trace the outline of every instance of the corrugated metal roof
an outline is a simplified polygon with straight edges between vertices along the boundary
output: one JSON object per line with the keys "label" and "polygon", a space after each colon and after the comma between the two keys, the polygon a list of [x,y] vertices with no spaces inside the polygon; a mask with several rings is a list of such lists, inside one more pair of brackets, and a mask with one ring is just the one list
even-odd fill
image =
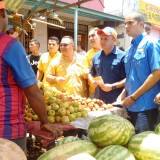
{"label": "corrugated metal roof", "polygon": [[[47,1],[41,0],[4,0],[6,4],[6,9],[10,11],[15,12],[20,11],[25,14],[28,10],[29,9],[34,12],[35,11],[34,9],[32,10],[39,2],[43,2],[38,7],[38,11],[40,8],[42,9],[46,8],[47,9],[53,10],[53,12],[56,11],[57,8],[65,7],[67,4],[67,3],[62,2],[59,0],[55,8],[54,9],[53,4],[57,1],[55,0],[45,0]],[[104,21],[108,20],[115,21],[123,22],[124,20],[124,18],[122,17],[116,16],[109,14],[93,10],[85,8],[81,7],[83,8],[78,8],[78,15],[83,17],[87,17],[96,20],[100,20]],[[69,7],[71,8],[66,8],[60,11],[61,12],[68,13],[72,15],[74,15],[74,14],[76,7]],[[29,8],[24,8],[25,5],[30,6]],[[24,5],[21,4],[26,4]]]}
{"label": "corrugated metal roof", "polygon": [[23,3],[25,3],[26,0],[3,0],[5,1],[6,9],[12,12],[17,12],[21,7]]}

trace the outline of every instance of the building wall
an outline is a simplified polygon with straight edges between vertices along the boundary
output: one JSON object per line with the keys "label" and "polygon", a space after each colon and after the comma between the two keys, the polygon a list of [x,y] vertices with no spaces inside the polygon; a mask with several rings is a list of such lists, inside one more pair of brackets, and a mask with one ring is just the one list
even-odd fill
{"label": "building wall", "polygon": [[48,40],[47,32],[47,25],[42,23],[36,23],[36,26],[34,30],[34,38],[38,40],[40,43],[40,53],[42,53],[47,52],[48,48],[47,44],[48,42],[47,38]]}
{"label": "building wall", "polygon": [[[84,7],[89,9],[93,9],[94,10],[103,12],[104,8],[103,6],[104,4],[104,0],[91,0],[93,1],[86,2],[82,4],[81,3],[81,7]],[[75,3],[78,1],[76,0],[68,0],[70,1],[66,0],[61,0],[62,2],[71,3]]]}
{"label": "building wall", "polygon": [[117,39],[117,46],[125,48],[124,49],[124,50],[128,49],[128,48],[130,45],[130,41],[131,41],[129,36],[128,38],[128,34],[127,36],[124,26],[119,26],[114,29],[117,31],[117,36],[118,34]]}
{"label": "building wall", "polygon": [[160,30],[152,30],[150,34],[152,36],[156,39],[159,40],[160,38]]}

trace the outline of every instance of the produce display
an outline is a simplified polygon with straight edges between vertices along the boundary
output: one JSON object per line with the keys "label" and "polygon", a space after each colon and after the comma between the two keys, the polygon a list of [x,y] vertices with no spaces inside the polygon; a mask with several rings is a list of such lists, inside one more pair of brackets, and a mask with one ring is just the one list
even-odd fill
{"label": "produce display", "polygon": [[122,145],[126,145],[130,139],[135,133],[134,127],[128,120],[123,118],[119,116],[113,115],[104,115],[106,116],[102,116],[95,119],[90,123],[88,130],[88,135],[92,142],[93,142],[99,147],[104,147],[110,145],[117,144]]}
{"label": "produce display", "polygon": [[[88,139],[82,140],[77,139],[77,137],[73,137],[71,136],[65,137],[59,141],[59,145],[58,145],[44,153],[37,160],[73,160],[84,159],[91,160],[95,158],[97,160],[160,160],[160,135],[156,134],[155,131],[148,131],[137,134],[134,133],[134,129],[128,120],[119,116],[115,115],[107,115],[103,116],[93,119],[88,129]],[[95,143],[94,139],[99,140],[103,140],[99,143]],[[70,159],[74,155],[77,157],[74,159]],[[80,158],[80,154],[84,156],[83,158]],[[107,134],[107,141],[105,140],[106,136]],[[107,143],[108,142],[107,146],[103,145]],[[95,139],[92,138],[93,134]],[[88,157],[88,153],[90,156],[92,157]],[[159,125],[155,128],[159,127],[160,123]]]}
{"label": "produce display", "polygon": [[[58,91],[53,87],[51,87],[47,85],[44,86],[43,83],[39,82],[38,85],[41,90],[43,94],[46,105],[46,109],[50,123],[58,122],[63,123],[67,123],[73,121],[77,118],[84,117],[88,117],[88,113],[89,111],[104,110],[114,107],[110,104],[106,104],[102,101],[98,99],[83,98],[79,96],[69,95],[66,94]],[[30,106],[28,102],[26,102],[25,116],[25,120],[28,121],[36,121],[38,120],[38,116],[35,114],[33,110]]]}
{"label": "produce display", "polygon": [[160,160],[160,135],[158,135],[154,132],[150,131],[145,131],[147,132],[143,132],[133,136],[130,141],[128,145],[128,149],[133,153],[138,160]]}
{"label": "produce display", "polygon": [[[133,125],[126,118],[116,115],[109,114],[94,118],[89,125],[87,132],[89,136],[84,140],[83,140],[75,136],[69,136],[59,139],[55,146],[41,154],[37,160],[88,160],[152,160],[160,160],[160,123],[155,127],[155,131],[148,131],[137,134],[135,134],[135,130]],[[106,104],[102,101],[97,99],[82,98],[82,97],[70,95],[66,95],[65,93],[59,92],[54,88],[49,87],[39,83],[39,86],[43,94],[46,105],[46,109],[50,123],[55,123],[53,122],[67,123],[73,121],[77,118],[82,117],[87,117],[89,111],[101,111],[109,109],[113,107],[111,104]],[[25,118],[26,121],[37,121],[38,117],[30,107],[28,103],[26,103]]]}
{"label": "produce display", "polygon": [[92,142],[85,140],[79,140],[75,141],[61,145],[53,148],[49,150],[40,156],[37,160],[53,160],[57,157],[65,155],[72,155],[76,153],[76,154],[78,153],[82,153],[84,152],[89,154],[93,156],[96,154],[97,148]]}
{"label": "produce display", "polygon": [[96,159],[87,153],[78,153],[80,154],[76,154],[69,156],[71,155],[65,155],[54,158],[53,160],[96,160]]}
{"label": "produce display", "polygon": [[69,137],[65,137],[57,142],[56,146],[57,146],[68,143],[74,141],[80,140],[80,138],[73,136],[67,136]]}
{"label": "produce display", "polygon": [[160,135],[160,122],[155,128],[155,133],[159,135]]}
{"label": "produce display", "polygon": [[133,154],[126,148],[120,145],[112,145],[108,146],[104,148],[99,152],[97,153],[95,157],[96,159],[97,160],[128,160],[126,159],[131,160],[135,160],[135,158]]}

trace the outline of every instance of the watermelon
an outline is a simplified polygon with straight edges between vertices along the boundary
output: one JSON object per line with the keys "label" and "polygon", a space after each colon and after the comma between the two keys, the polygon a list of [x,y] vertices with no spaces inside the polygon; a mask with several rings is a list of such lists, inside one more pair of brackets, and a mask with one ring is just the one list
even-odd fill
{"label": "watermelon", "polygon": [[135,158],[133,154],[126,148],[120,145],[111,145],[109,146],[108,146],[104,148],[99,152],[97,153],[95,157],[96,159],[97,160],[135,160]]}
{"label": "watermelon", "polygon": [[159,135],[160,135],[160,122],[155,128],[155,133]]}
{"label": "watermelon", "polygon": [[119,144],[120,145],[126,145],[130,139],[135,133],[135,130],[133,125],[126,119],[116,115],[104,115],[106,116],[101,116],[92,120],[89,126],[88,131],[88,135],[91,141],[97,145],[99,147],[105,147],[109,145]]}
{"label": "watermelon", "polygon": [[24,152],[23,151],[17,144],[9,140],[2,138],[0,138],[0,160],[27,160],[27,159]]}
{"label": "watermelon", "polygon": [[68,143],[73,141],[80,140],[80,138],[73,136],[67,136],[69,137],[65,137],[58,141],[56,145],[57,146]]}
{"label": "watermelon", "polygon": [[133,136],[128,144],[128,149],[133,153],[137,160],[160,160],[160,135],[155,134],[155,132],[150,131],[147,131],[140,133]]}
{"label": "watermelon", "polygon": [[37,160],[53,160],[53,159],[58,157],[60,156],[71,155],[80,153],[84,152],[89,154],[93,156],[96,154],[97,148],[92,142],[85,140],[79,140],[71,142],[61,145],[57,146],[49,150],[40,156]]}
{"label": "watermelon", "polygon": [[81,153],[77,154],[71,156],[67,155],[63,156],[65,155],[58,157],[57,157],[54,159],[52,160],[97,160],[95,158],[90,155],[86,153]]}

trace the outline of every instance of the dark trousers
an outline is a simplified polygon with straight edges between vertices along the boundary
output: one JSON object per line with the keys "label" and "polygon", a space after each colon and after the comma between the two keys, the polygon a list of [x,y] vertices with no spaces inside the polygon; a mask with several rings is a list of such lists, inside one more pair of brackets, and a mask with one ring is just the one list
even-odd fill
{"label": "dark trousers", "polygon": [[156,123],[157,121],[158,111],[157,107],[156,109],[153,109],[140,112],[132,112],[128,111],[128,115],[129,113],[131,123],[133,124],[135,128],[135,132],[138,133],[146,131],[153,131]]}

